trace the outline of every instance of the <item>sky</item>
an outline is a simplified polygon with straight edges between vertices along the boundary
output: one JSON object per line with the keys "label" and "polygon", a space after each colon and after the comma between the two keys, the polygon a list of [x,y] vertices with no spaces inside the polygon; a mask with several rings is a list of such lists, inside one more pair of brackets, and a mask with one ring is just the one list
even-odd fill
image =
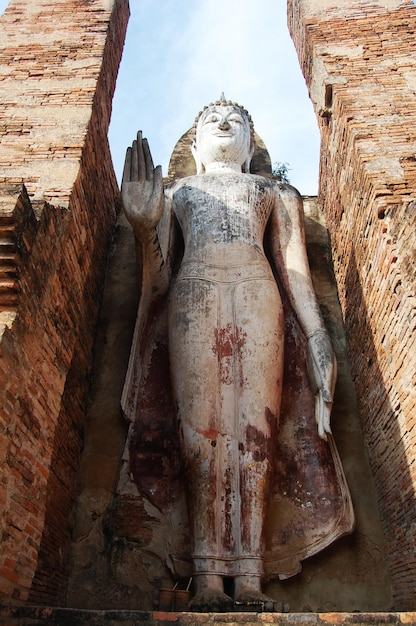
{"label": "sky", "polygon": [[319,134],[316,120],[292,41],[287,28],[286,0],[159,0],[156,11],[154,0],[130,0],[131,14],[115,95],[109,137],[116,173],[120,180],[126,149],[140,129],[148,139],[155,164],[160,164],[166,176],[170,156],[177,141],[192,125],[197,114],[204,106],[217,99],[223,91],[226,98],[243,105],[251,114],[256,131],[267,145],[272,163],[288,163],[290,181],[304,196],[317,194],[319,162]]}
{"label": "sky", "polygon": [[[226,99],[239,102],[251,113],[256,131],[268,147],[272,163],[288,163],[290,181],[304,196],[317,194],[319,162],[319,134],[315,116],[287,27],[286,0],[166,0],[130,0],[131,15],[115,93],[109,137],[115,170],[119,181],[122,173],[125,152],[139,129],[148,138],[155,165],[160,164],[166,176],[170,156],[177,141],[192,125],[197,114],[204,106],[217,99],[224,92]],[[0,15],[4,10],[9,0],[0,0]]]}

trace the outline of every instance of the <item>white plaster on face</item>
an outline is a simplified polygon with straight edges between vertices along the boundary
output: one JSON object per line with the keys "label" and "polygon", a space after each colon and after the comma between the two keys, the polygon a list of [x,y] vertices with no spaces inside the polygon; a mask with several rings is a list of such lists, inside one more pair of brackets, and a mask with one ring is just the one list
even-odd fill
{"label": "white plaster on face", "polygon": [[330,75],[323,60],[316,56],[313,61],[312,80],[310,90],[310,94],[312,101],[318,109],[324,108],[325,104],[325,91],[327,85],[346,84],[348,80],[342,76]]}
{"label": "white plaster on face", "polygon": [[329,74],[326,67],[325,62],[326,57],[332,58],[336,57],[343,58],[360,58],[363,54],[363,45],[356,46],[340,45],[322,45],[316,47],[316,56],[313,61],[312,80],[310,90],[311,98],[318,110],[325,107],[325,93],[327,85],[346,84],[348,79],[345,76]]}
{"label": "white plaster on face", "polygon": [[374,159],[365,165],[365,169],[370,173],[377,173],[379,172],[391,179],[398,180],[402,180],[404,175],[404,171],[400,163],[399,159],[393,158],[380,157]]}
{"label": "white plaster on face", "polygon": [[207,172],[224,168],[240,171],[243,165],[250,157],[250,128],[248,119],[239,109],[232,106],[214,105],[202,113],[197,125],[195,151],[197,157],[204,166]]}
{"label": "white plaster on face", "polygon": [[324,106],[325,96],[325,85],[328,78],[328,73],[325,65],[323,61],[318,57],[314,57],[313,62],[312,76],[312,80],[310,88],[310,95],[313,103],[319,108]]}
{"label": "white plaster on face", "polygon": [[358,58],[362,56],[364,51],[363,45],[350,46],[348,45],[321,45],[316,47],[316,52],[317,56],[324,55],[329,55],[333,57],[337,57]]}
{"label": "white plaster on face", "polygon": [[411,69],[403,72],[403,77],[405,80],[409,88],[416,92],[416,69]]}

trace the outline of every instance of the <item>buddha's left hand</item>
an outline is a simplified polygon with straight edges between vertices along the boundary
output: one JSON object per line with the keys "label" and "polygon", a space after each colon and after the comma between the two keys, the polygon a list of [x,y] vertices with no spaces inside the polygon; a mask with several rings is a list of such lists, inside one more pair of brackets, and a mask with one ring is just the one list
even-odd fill
{"label": "buddha's left hand", "polygon": [[330,421],[337,370],[337,363],[330,339],[326,331],[322,330],[318,330],[308,337],[308,368],[315,395],[315,415],[318,427],[319,436],[323,439],[327,440],[327,434],[331,434]]}

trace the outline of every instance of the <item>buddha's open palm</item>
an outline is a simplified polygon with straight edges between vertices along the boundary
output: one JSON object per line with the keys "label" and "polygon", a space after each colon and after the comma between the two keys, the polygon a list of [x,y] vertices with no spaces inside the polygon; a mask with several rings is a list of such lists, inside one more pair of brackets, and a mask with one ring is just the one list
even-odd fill
{"label": "buddha's open palm", "polygon": [[162,171],[160,166],[154,167],[147,139],[143,139],[140,130],[132,145],[127,150],[123,174],[121,193],[123,206],[127,218],[132,225],[137,235],[142,239],[151,235],[161,218],[164,206],[164,199]]}

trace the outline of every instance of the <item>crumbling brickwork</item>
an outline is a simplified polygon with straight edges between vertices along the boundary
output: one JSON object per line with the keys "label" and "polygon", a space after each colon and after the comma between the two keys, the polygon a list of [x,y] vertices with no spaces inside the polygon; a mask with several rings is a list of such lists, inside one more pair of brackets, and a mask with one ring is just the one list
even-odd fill
{"label": "crumbling brickwork", "polygon": [[0,535],[0,600],[16,603],[27,601],[55,604],[61,601],[65,584],[71,515],[85,420],[85,402],[94,332],[109,242],[114,224],[118,201],[118,191],[108,146],[107,133],[115,82],[122,51],[129,11],[127,0],[97,0],[88,3],[77,0],[12,0],[0,21],[0,379]]}
{"label": "crumbling brickwork", "polygon": [[415,320],[416,202],[416,6],[411,0],[288,0],[289,25],[318,118],[322,137],[320,193],[331,237],[335,270],[347,332],[355,381],[361,405],[361,414],[378,492],[380,512],[385,534],[396,609],[415,609],[416,567],[416,523],[415,500],[416,478],[416,328]]}

